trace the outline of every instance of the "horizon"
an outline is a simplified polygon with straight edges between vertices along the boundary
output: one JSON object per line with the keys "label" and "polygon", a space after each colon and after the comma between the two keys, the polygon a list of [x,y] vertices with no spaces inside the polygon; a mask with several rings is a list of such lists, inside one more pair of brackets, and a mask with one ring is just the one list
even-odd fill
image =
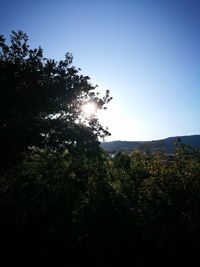
{"label": "horizon", "polygon": [[28,34],[31,48],[41,46],[44,51],[44,56],[58,60],[63,59],[66,52],[71,52],[74,58],[73,65],[82,69],[82,73],[89,76],[93,85],[97,84],[101,93],[108,89],[113,99],[104,114],[99,114],[100,122],[109,129],[112,135],[105,141],[124,140],[128,141],[137,140],[145,141],[152,140],[161,140],[167,138],[164,136],[174,136],[197,135],[200,131],[198,120],[200,116],[200,107],[199,103],[200,95],[200,2],[194,0],[188,1],[171,0],[165,1],[130,0],[74,1],[69,0],[47,1],[42,1],[37,0],[30,2],[23,0],[16,2],[3,0],[1,5],[2,13],[0,20],[0,33],[8,39],[12,30],[21,30]]}
{"label": "horizon", "polygon": [[155,139],[143,140],[115,140],[105,141],[101,141],[101,143],[108,142],[147,142],[160,141],[165,140],[171,138],[177,138],[186,137],[190,137],[199,136],[200,138],[200,134],[195,134],[191,135],[186,135],[170,136],[159,139]]}

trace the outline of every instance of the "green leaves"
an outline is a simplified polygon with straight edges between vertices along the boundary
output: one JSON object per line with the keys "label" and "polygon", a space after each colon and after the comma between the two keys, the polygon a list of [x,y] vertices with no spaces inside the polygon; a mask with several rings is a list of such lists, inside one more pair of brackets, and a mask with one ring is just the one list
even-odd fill
{"label": "green leaves", "polygon": [[29,236],[32,232],[38,243],[43,242],[48,247],[49,240],[53,240],[51,244],[54,248],[54,253],[59,252],[55,240],[64,242],[63,248],[65,249],[67,244],[77,253],[78,249],[91,251],[95,250],[101,253],[119,249],[121,255],[126,255],[127,251],[131,250],[131,255],[136,255],[160,250],[166,252],[178,244],[187,246],[190,239],[190,249],[200,245],[199,223],[200,203],[200,161],[199,152],[187,150],[181,146],[176,154],[170,156],[160,153],[147,153],[136,151],[130,155],[119,153],[113,158],[97,147],[95,153],[93,148],[81,141],[82,147],[72,143],[70,149],[39,149],[35,147],[23,154],[23,158],[16,167],[0,174],[1,189],[0,194],[0,205],[1,223],[8,225],[7,232],[12,228],[22,236]]}

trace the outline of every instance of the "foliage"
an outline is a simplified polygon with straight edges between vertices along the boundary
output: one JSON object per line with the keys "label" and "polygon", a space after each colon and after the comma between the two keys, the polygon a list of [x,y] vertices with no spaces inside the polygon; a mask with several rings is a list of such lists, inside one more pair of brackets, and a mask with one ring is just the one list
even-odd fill
{"label": "foliage", "polygon": [[64,60],[58,61],[51,59],[44,58],[42,48],[30,49],[28,42],[28,36],[21,31],[15,32],[13,31],[11,37],[11,44],[7,45],[3,36],[0,36],[0,85],[1,89],[0,108],[0,134],[1,156],[5,159],[4,164],[13,156],[16,161],[15,156],[33,146],[41,148],[64,148],[75,145],[79,147],[84,146],[84,148],[94,146],[96,141],[98,145],[98,137],[102,138],[109,134],[99,123],[98,118],[94,116],[88,120],[84,117],[81,108],[84,102],[91,102],[95,104],[98,109],[102,109],[111,99],[107,90],[104,97],[100,98],[99,95],[95,90],[97,86],[93,86],[89,81],[89,77],[80,74],[80,70],[72,65],[73,58],[71,54],[67,53]]}
{"label": "foliage", "polygon": [[[127,266],[129,260],[132,266],[145,266],[150,263],[159,266],[179,266],[181,262],[191,266],[196,252],[200,250],[200,152],[179,142],[175,153],[170,155],[159,151],[133,151],[132,154],[117,153],[114,157],[104,152],[98,145],[98,137],[107,134],[99,124],[97,118],[93,121],[84,121],[79,117],[82,101],[95,101],[101,109],[109,100],[109,94],[101,100],[94,92],[94,88],[88,82],[88,78],[81,76],[74,66],[70,66],[72,58],[68,55],[65,60],[57,63],[43,58],[41,49],[32,50],[28,48],[26,35],[20,32],[13,34],[9,48],[2,37],[1,42],[2,49],[0,59],[2,93],[1,104],[1,153],[7,159],[13,159],[15,164],[6,165],[2,159],[0,177],[0,233],[2,246],[1,255],[17,255],[20,259],[26,256],[38,264],[38,255],[43,257],[46,263],[55,259],[58,266],[58,260],[62,259],[70,266],[87,263],[92,266],[111,266],[115,263]],[[17,161],[16,155],[21,155]],[[71,259],[73,264],[68,264]]]}
{"label": "foliage", "polygon": [[[92,253],[93,257],[99,257],[108,261],[114,257],[124,262],[120,256],[126,255],[127,259],[131,260],[137,264],[145,264],[144,252],[154,259],[160,255],[174,252],[179,261],[181,251],[195,251],[200,245],[200,196],[200,153],[188,147],[184,146],[178,149],[174,155],[168,155],[158,152],[153,154],[135,151],[130,155],[118,153],[113,159],[102,150],[98,156],[88,157],[84,154],[76,154],[68,150],[58,151],[36,149],[24,154],[23,160],[13,172],[12,168],[1,176],[0,208],[1,214],[1,228],[8,238],[12,228],[22,239],[36,241],[37,250],[41,250],[43,245],[49,258],[53,249],[55,255],[64,249],[68,251],[68,255],[75,251],[82,254]],[[132,254],[132,250],[136,251],[133,258]]]}

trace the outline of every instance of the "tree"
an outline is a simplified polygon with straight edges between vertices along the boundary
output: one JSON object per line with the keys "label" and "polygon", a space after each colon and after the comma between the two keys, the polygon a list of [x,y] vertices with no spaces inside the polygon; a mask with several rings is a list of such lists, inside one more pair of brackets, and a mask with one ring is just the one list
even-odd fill
{"label": "tree", "polygon": [[44,58],[42,48],[30,49],[28,42],[28,36],[21,31],[16,32],[12,31],[10,45],[7,45],[3,35],[0,36],[0,86],[1,90],[0,105],[0,138],[1,156],[5,159],[3,165],[8,160],[12,163],[12,157],[15,161],[18,155],[31,147],[58,149],[69,147],[74,147],[87,150],[91,146],[98,145],[98,137],[103,138],[110,133],[101,126],[96,116],[89,118],[84,118],[81,108],[84,102],[91,102],[95,104],[98,109],[103,109],[110,99],[108,89],[105,96],[101,98],[95,90],[97,86],[93,86],[89,81],[90,77],[80,74],[80,70],[72,65],[73,58],[71,54],[66,53],[64,60],[58,61],[51,59]]}

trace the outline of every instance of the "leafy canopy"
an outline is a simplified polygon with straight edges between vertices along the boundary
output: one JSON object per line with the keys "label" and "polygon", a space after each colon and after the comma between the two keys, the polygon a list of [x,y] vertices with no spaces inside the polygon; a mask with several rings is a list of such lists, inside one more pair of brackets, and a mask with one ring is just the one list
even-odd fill
{"label": "leafy canopy", "polygon": [[30,147],[35,146],[41,148],[48,147],[57,149],[71,146],[82,147],[86,147],[90,144],[98,144],[98,137],[103,138],[110,133],[101,126],[96,115],[91,118],[83,118],[81,108],[84,102],[94,103],[98,109],[106,108],[105,106],[111,99],[107,89],[105,96],[101,98],[95,90],[97,86],[93,86],[89,81],[90,77],[80,74],[80,69],[72,65],[73,58],[70,53],[66,53],[64,60],[58,61],[43,57],[43,51],[41,47],[35,49],[31,49],[28,43],[28,36],[21,31],[16,32],[12,31],[10,38],[10,45],[6,44],[5,36],[0,36],[0,86],[1,90],[0,105],[0,139],[1,153],[10,157],[10,153],[15,154],[26,150]]}

